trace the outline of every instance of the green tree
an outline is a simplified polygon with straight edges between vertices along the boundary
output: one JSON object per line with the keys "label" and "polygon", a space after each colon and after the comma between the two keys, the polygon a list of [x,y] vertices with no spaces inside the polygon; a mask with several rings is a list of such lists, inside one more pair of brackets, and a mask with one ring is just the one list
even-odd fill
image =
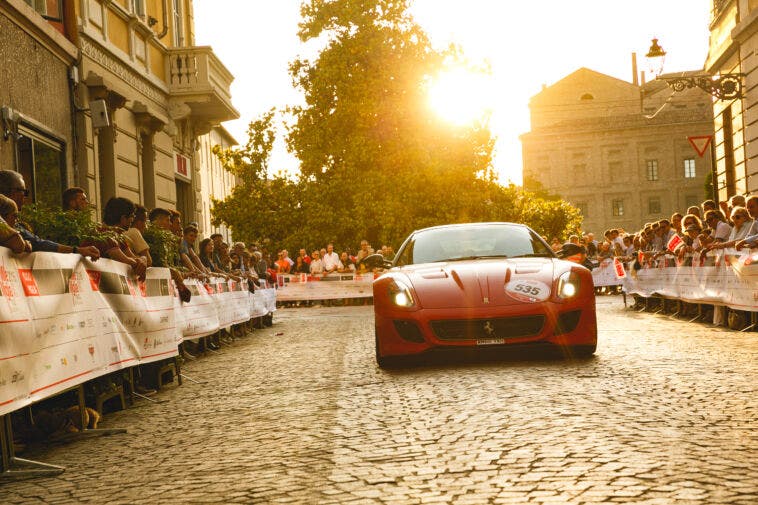
{"label": "green tree", "polygon": [[297,60],[290,65],[294,82],[304,93],[305,105],[291,108],[295,121],[288,133],[288,146],[300,159],[303,179],[320,187],[304,200],[306,226],[303,230],[319,240],[329,237],[355,244],[367,232],[371,241],[397,243],[414,227],[471,219],[479,203],[480,178],[492,180],[491,161],[493,142],[486,119],[465,128],[454,128],[439,121],[428,109],[426,95],[429,81],[444,67],[446,59],[464,63],[455,48],[440,52],[433,50],[426,34],[407,16],[407,1],[373,0],[312,0],[302,7],[303,20],[299,35],[304,42],[317,38],[328,41],[315,61]]}
{"label": "green tree", "polygon": [[273,121],[277,112],[273,109],[249,124],[248,141],[242,148],[223,150],[215,145],[214,152],[220,159],[223,165],[236,179],[236,184],[230,196],[222,201],[214,199],[211,203],[211,209],[214,225],[225,224],[231,228],[235,239],[247,242],[281,244],[290,231],[298,217],[297,204],[297,185],[280,174],[270,175],[268,165],[275,137]]}
{"label": "green tree", "polygon": [[303,42],[316,41],[324,46],[313,61],[298,59],[289,65],[293,83],[303,92],[304,104],[287,109],[293,119],[287,127],[286,146],[300,161],[300,175],[297,181],[269,174],[268,161],[273,141],[273,111],[250,124],[248,143],[242,148],[219,153],[225,167],[237,176],[238,184],[230,198],[213,204],[214,222],[230,225],[235,237],[245,241],[270,239],[273,248],[317,247],[333,241],[338,247],[355,246],[366,237],[376,246],[388,244],[396,247],[413,229],[448,223],[486,220],[528,222],[540,233],[561,236],[578,225],[578,212],[560,200],[548,201],[513,186],[500,186],[495,180],[492,164],[493,139],[487,117],[462,128],[440,121],[429,109],[427,95],[430,81],[448,66],[472,66],[454,46],[438,52],[407,13],[408,0],[310,0],[302,3],[299,36]]}

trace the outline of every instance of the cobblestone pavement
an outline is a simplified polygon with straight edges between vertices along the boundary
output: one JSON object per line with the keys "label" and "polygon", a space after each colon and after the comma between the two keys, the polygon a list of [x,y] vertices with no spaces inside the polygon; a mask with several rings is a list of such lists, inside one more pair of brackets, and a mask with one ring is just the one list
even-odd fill
{"label": "cobblestone pavement", "polygon": [[25,456],[68,467],[61,476],[0,485],[1,503],[458,503],[462,504],[521,503],[758,504],[758,423],[755,362],[758,355],[758,336],[623,310],[619,297],[600,297],[598,308],[600,332],[597,357],[579,362],[541,359],[439,364],[387,372],[376,368],[373,356],[372,306],[279,310],[274,327],[256,331],[217,353],[187,365],[186,374],[207,383],[168,387],[157,396],[168,403],[139,403],[135,408],[105,416],[103,427],[128,427],[128,434],[97,438],[47,448]]}

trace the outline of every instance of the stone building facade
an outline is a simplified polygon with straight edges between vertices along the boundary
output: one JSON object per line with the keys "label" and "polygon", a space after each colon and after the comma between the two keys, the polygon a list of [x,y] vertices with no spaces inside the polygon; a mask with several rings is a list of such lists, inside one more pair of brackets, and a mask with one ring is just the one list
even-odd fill
{"label": "stone building facade", "polygon": [[710,26],[709,52],[705,66],[706,72],[711,75],[732,73],[743,74],[744,97],[731,100],[715,100],[713,105],[715,134],[715,159],[719,198],[723,200],[736,194],[758,194],[758,91],[758,6],[758,0],[712,0],[712,20]]}
{"label": "stone building facade", "polygon": [[530,100],[531,131],[521,136],[523,157],[523,176],[526,189],[542,189],[560,196],[580,209],[583,216],[582,231],[601,234],[607,229],[620,227],[630,231],[638,230],[644,223],[670,217],[675,211],[684,212],[688,206],[700,204],[707,196],[705,190],[706,175],[712,170],[710,150],[700,158],[687,137],[712,135],[713,126],[710,96],[696,89],[674,95],[663,82],[655,81],[641,86],[582,68],[543,90]]}
{"label": "stone building facade", "polygon": [[23,0],[4,0],[0,5],[0,60],[3,70],[0,74],[0,169],[17,170],[23,174],[32,199],[54,204],[59,203],[62,189],[75,181],[70,169],[74,164],[74,132],[72,126],[73,108],[70,91],[70,75],[78,54],[77,48],[64,34],[62,12],[52,11],[46,13],[49,20],[45,19]]}
{"label": "stone building facade", "polygon": [[[199,155],[203,137],[223,121],[240,117],[231,102],[230,87],[233,77],[209,47],[195,47],[192,0],[11,0],[0,2],[0,56],[5,68],[19,69],[0,76],[0,104],[8,120],[1,126],[19,133],[0,143],[0,163],[22,172],[35,190],[32,199],[59,203],[62,189],[73,184],[84,188],[98,210],[112,196],[124,196],[149,208],[157,206],[180,209],[186,222],[204,222],[203,185]],[[55,152],[59,154],[57,179],[49,166]]]}

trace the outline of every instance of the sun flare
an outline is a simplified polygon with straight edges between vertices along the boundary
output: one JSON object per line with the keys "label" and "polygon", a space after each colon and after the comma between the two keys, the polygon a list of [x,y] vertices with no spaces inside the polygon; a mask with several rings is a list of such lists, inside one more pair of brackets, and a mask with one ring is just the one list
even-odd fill
{"label": "sun flare", "polygon": [[463,126],[468,125],[484,117],[492,110],[494,99],[492,80],[491,76],[483,73],[461,68],[443,71],[430,84],[428,95],[429,104],[432,110],[444,120],[457,126]]}

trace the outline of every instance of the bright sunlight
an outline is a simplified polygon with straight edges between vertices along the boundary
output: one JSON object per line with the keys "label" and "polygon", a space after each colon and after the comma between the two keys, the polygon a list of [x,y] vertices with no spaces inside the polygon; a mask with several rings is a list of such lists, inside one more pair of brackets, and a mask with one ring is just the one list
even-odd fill
{"label": "bright sunlight", "polygon": [[494,98],[492,79],[490,75],[462,68],[448,70],[440,74],[431,82],[428,93],[430,108],[444,120],[456,126],[465,126],[483,118],[492,110]]}

